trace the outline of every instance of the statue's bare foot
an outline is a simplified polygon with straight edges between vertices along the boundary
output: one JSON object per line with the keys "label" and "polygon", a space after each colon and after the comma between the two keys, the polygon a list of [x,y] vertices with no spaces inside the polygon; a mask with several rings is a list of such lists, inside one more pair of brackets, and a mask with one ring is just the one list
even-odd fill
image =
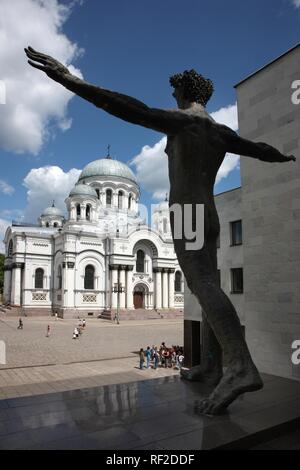
{"label": "statue's bare foot", "polygon": [[198,406],[197,410],[204,414],[213,415],[220,414],[240,395],[247,392],[256,391],[263,388],[263,382],[256,368],[253,364],[243,365],[228,367],[221,381],[209,397],[202,400]]}
{"label": "statue's bare foot", "polygon": [[209,383],[211,385],[217,385],[220,381],[222,377],[223,373],[221,368],[213,369],[208,369],[200,365],[198,365],[188,369],[181,369],[181,377],[186,380],[192,381],[196,381],[205,383]]}

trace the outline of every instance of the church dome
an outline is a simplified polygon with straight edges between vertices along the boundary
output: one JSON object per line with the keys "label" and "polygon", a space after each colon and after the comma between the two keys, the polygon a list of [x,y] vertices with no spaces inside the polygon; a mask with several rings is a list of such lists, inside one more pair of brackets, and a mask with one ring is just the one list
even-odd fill
{"label": "church dome", "polygon": [[86,184],[82,184],[78,183],[80,184],[76,184],[74,188],[71,191],[69,195],[70,197],[73,196],[81,195],[86,196],[98,197],[96,191],[90,186]]}
{"label": "church dome", "polygon": [[43,210],[42,215],[43,216],[54,216],[63,217],[63,215],[62,211],[53,205],[53,206],[47,208]]}
{"label": "church dome", "polygon": [[79,181],[90,177],[113,176],[128,179],[138,185],[136,177],[130,168],[124,163],[120,161],[107,158],[104,159],[99,159],[91,162],[85,166],[79,178]]}

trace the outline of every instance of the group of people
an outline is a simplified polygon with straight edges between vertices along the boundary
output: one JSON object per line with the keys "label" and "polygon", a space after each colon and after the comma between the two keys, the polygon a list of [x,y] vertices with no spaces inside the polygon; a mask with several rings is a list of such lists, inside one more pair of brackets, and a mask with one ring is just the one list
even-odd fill
{"label": "group of people", "polygon": [[183,365],[184,359],[184,355],[183,348],[179,346],[175,346],[167,347],[163,341],[159,348],[153,345],[152,347],[148,346],[145,351],[142,347],[139,352],[139,367],[142,371],[145,368],[150,368],[157,369],[158,367],[173,368],[181,369]]}
{"label": "group of people", "polygon": [[82,333],[86,326],[86,320],[84,319],[79,319],[78,326],[75,326],[73,333],[73,339],[78,339],[79,337]]}

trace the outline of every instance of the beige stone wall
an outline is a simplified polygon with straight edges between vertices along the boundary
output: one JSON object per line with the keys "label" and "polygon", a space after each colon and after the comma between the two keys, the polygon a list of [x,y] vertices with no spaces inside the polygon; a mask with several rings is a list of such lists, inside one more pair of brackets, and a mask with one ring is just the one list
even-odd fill
{"label": "beige stone wall", "polygon": [[291,85],[294,80],[300,80],[300,46],[299,46],[237,86],[240,135],[249,139],[266,142],[276,147],[285,154],[294,154],[298,159],[296,163],[270,164],[246,157],[241,157],[242,197],[242,212],[244,240],[244,288],[246,337],[255,361],[262,371],[290,377],[300,377],[300,366],[293,366],[291,362],[291,344],[294,339],[300,339],[300,145],[300,105],[293,104],[291,100],[292,90]]}

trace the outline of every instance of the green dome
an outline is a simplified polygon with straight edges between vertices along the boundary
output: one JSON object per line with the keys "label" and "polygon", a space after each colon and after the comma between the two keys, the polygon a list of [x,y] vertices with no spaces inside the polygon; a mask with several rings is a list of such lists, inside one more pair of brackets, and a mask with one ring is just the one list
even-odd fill
{"label": "green dome", "polygon": [[56,207],[52,206],[43,210],[42,215],[43,216],[55,216],[64,217],[62,211]]}
{"label": "green dome", "polygon": [[91,196],[96,198],[98,197],[96,191],[90,186],[86,184],[76,184],[74,188],[71,191],[69,195],[71,198],[71,196],[84,195]]}
{"label": "green dome", "polygon": [[110,176],[118,177],[127,179],[137,184],[137,180],[136,177],[130,168],[124,163],[120,161],[115,160],[108,158],[104,158],[106,159],[101,159],[90,162],[89,164],[85,166],[79,178],[79,181],[85,178],[93,177]]}

